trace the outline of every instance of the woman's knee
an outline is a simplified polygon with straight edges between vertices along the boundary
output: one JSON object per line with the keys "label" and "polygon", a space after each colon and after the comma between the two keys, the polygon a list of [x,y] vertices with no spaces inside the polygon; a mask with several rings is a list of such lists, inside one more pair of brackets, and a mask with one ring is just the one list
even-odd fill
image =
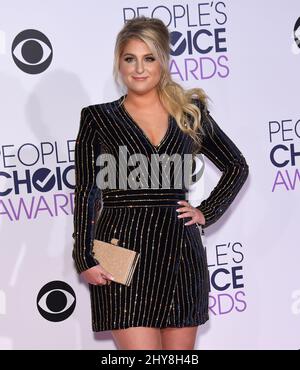
{"label": "woman's knee", "polygon": [[193,350],[194,348],[197,332],[198,326],[192,326],[194,327],[189,327],[177,328],[173,327],[165,328],[161,329],[161,334],[162,350]]}
{"label": "woman's knee", "polygon": [[111,332],[114,339],[119,350],[120,349],[143,349],[154,350],[161,349],[161,341],[160,330],[159,328],[141,327],[129,327],[131,328],[111,330]]}

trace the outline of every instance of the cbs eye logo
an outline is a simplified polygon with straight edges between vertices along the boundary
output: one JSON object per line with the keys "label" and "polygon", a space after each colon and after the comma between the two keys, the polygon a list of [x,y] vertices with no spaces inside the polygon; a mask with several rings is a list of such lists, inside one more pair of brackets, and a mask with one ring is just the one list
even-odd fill
{"label": "cbs eye logo", "polygon": [[12,56],[15,63],[22,71],[31,74],[36,74],[44,72],[49,66],[52,60],[53,55],[53,51],[52,46],[48,38],[44,34],[39,31],[33,29],[29,29],[19,33],[15,38],[12,44]]}
{"label": "cbs eye logo", "polygon": [[299,17],[296,22],[294,28],[293,32],[294,36],[294,38],[295,42],[299,49],[300,47],[300,17]]}
{"label": "cbs eye logo", "polygon": [[75,308],[76,302],[76,298],[75,294],[73,290],[69,285],[62,281],[52,281],[42,287],[38,294],[37,299],[37,307],[42,317],[49,321],[56,322],[65,320],[70,317],[73,312]]}

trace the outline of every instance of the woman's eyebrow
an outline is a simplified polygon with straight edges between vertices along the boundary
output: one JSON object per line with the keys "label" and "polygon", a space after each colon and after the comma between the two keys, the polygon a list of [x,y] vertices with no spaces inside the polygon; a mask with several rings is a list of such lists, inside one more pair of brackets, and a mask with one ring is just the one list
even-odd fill
{"label": "woman's eyebrow", "polygon": [[[131,55],[135,56],[135,54],[131,53],[126,53],[122,56]],[[145,56],[153,55],[153,53],[148,53],[146,54],[142,55]]]}

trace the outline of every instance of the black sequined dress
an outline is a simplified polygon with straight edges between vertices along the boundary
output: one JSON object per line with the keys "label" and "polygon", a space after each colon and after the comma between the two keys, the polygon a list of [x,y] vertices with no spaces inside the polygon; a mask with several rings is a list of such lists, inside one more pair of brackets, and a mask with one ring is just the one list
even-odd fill
{"label": "black sequined dress", "polygon": [[[111,281],[110,285],[89,285],[90,289],[93,331],[101,331],[139,326],[154,327],[180,327],[201,325],[208,320],[209,279],[206,254],[200,234],[200,224],[184,225],[190,218],[178,218],[176,210],[180,205],[176,201],[187,199],[187,190],[183,181],[183,188],[157,188],[131,189],[127,183],[127,189],[122,188],[118,181],[118,171],[124,171],[119,163],[120,147],[126,148],[128,157],[135,153],[142,153],[150,162],[151,154],[191,154],[192,139],[179,128],[174,118],[170,114],[168,130],[159,145],[154,146],[125,108],[123,102],[126,94],[115,101],[88,106],[82,109],[79,132],[77,136],[75,150],[75,170],[76,178],[74,216],[74,240],[73,257],[78,273],[98,264],[91,253],[93,238],[110,242],[113,237],[119,239],[119,245],[138,251],[140,256],[130,287]],[[242,153],[217,124],[199,100],[195,100],[202,113],[202,121],[205,132],[201,152],[215,164],[222,174],[218,183],[207,198],[198,207],[204,214],[206,221],[203,230],[219,219],[233,201],[248,176],[248,165]],[[95,182],[100,168],[96,162],[98,156],[105,153],[116,159],[116,179],[115,188],[100,189]],[[175,179],[179,172],[171,166],[171,179]],[[161,186],[162,177],[157,180]]]}

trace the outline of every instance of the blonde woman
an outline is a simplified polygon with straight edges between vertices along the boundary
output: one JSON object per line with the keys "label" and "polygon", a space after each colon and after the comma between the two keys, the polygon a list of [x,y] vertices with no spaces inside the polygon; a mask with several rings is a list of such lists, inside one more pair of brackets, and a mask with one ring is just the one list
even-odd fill
{"label": "blonde woman", "polygon": [[[209,276],[205,249],[199,232],[218,220],[228,208],[248,177],[248,164],[240,151],[209,114],[206,93],[200,88],[185,90],[171,78],[169,70],[169,31],[162,21],[141,16],[127,22],[117,36],[115,47],[114,74],[117,82],[126,87],[126,94],[111,102],[87,106],[82,109],[80,125],[76,143],[75,158],[76,181],[74,219],[74,243],[73,256],[77,270],[89,285],[90,290],[93,332],[110,330],[119,349],[193,349],[197,333],[197,328],[208,320]],[[187,200],[187,185],[183,180],[181,188],[174,185],[184,175],[179,170],[178,160],[189,154],[194,158],[195,153],[201,153],[208,157],[222,173],[220,180],[209,196],[197,207],[191,206]],[[110,242],[113,237],[119,240],[119,245],[139,252],[140,256],[130,287],[115,282],[112,275],[93,257],[92,248],[94,238]],[[100,170],[96,162],[98,157],[109,153],[116,167],[115,179],[110,179],[110,186],[102,189],[95,179]],[[150,162],[154,156],[165,156],[168,161],[150,171]],[[130,162],[128,158],[140,154],[141,162]],[[124,170],[120,164],[126,157],[128,168]],[[163,178],[169,177],[169,187],[163,186]],[[177,164],[168,166],[176,153]],[[106,176],[111,177],[112,166]],[[127,179],[124,187],[124,173]]]}

